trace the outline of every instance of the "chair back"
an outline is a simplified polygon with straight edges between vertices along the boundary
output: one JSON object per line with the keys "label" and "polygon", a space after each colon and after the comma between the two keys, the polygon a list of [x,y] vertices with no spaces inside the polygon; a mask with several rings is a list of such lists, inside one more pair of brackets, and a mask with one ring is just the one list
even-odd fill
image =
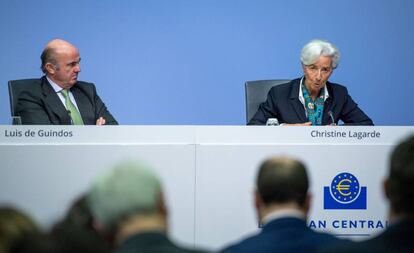
{"label": "chair back", "polygon": [[39,79],[22,79],[18,80],[10,80],[8,83],[9,96],[10,102],[11,116],[18,116],[16,111],[16,107],[18,102],[19,96],[22,91],[28,89],[29,86],[34,84],[32,83]]}
{"label": "chair back", "polygon": [[270,89],[274,86],[287,83],[291,80],[283,79],[285,80],[280,79],[276,80],[267,80],[247,81],[245,84],[246,111],[246,123],[249,122],[256,112],[260,104],[264,102]]}

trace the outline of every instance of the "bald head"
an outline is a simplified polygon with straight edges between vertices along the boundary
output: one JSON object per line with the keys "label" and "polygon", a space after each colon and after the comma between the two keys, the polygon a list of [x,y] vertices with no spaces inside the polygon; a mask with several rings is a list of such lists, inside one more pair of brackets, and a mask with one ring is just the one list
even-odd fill
{"label": "bald head", "polygon": [[47,74],[46,64],[49,63],[53,64],[59,70],[59,66],[57,60],[58,55],[65,52],[74,50],[78,51],[78,50],[75,46],[68,42],[64,40],[60,39],[56,39],[49,41],[46,45],[44,50],[41,55],[41,68],[44,73]]}
{"label": "bald head", "polygon": [[70,89],[77,81],[78,74],[81,70],[80,69],[80,59],[79,50],[75,46],[68,42],[64,40],[60,39],[55,39],[49,42],[48,42],[44,50],[41,55],[41,68],[43,72],[57,84],[61,87],[65,89]]}
{"label": "bald head", "polygon": [[53,48],[58,49],[69,48],[77,48],[74,45],[69,42],[62,39],[53,39],[46,44],[46,48]]}
{"label": "bald head", "polygon": [[258,193],[262,199],[264,204],[268,205],[276,203],[280,204],[294,202],[301,206],[303,206],[305,202],[309,185],[308,178],[305,167],[300,161],[285,157],[276,157],[264,161],[260,167],[257,178],[257,189]]}

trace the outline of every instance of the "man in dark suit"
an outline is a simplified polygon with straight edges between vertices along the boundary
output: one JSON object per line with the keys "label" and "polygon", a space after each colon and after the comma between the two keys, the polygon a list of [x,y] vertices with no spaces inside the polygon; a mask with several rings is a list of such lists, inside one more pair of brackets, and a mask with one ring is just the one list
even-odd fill
{"label": "man in dark suit", "polygon": [[150,169],[143,165],[131,162],[127,162],[119,164],[111,170],[97,179],[93,184],[89,194],[88,201],[94,216],[101,231],[105,232],[109,238],[113,238],[113,243],[116,253],[131,253],[135,252],[146,253],[201,253],[201,251],[179,247],[170,240],[166,234],[167,228],[167,210],[164,201],[160,182],[157,177]]}
{"label": "man in dark suit", "polygon": [[322,252],[340,253],[344,252],[355,253],[380,253],[384,252],[401,253],[410,253],[414,252],[414,197],[414,135],[398,145],[392,153],[390,161],[390,171],[388,177],[385,181],[384,186],[385,195],[389,199],[390,205],[389,217],[390,225],[384,232],[370,240],[344,245],[340,247],[330,247]]}
{"label": "man in dark suit", "polygon": [[305,126],[314,125],[330,125],[337,124],[340,119],[346,124],[353,125],[373,125],[372,121],[358,106],[353,100],[344,86],[327,81],[339,63],[340,57],[339,51],[334,45],[329,42],[320,40],[313,40],[304,46],[301,53],[301,61],[304,77],[290,81],[291,82],[273,87],[269,92],[266,101],[260,105],[256,113],[248,123],[248,125],[264,125],[269,118],[277,118],[279,123],[287,125],[301,125]]}
{"label": "man in dark suit", "polygon": [[308,193],[309,184],[307,173],[305,167],[301,162],[285,157],[280,157],[267,160],[260,167],[256,181],[257,187],[255,195],[255,206],[262,229],[258,234],[249,237],[238,243],[224,249],[223,252],[230,253],[235,253],[254,252],[258,253],[273,252],[288,252],[293,253],[314,252],[321,246],[339,242],[339,239],[327,234],[316,232],[307,227],[306,222],[306,218],[310,204],[310,197]]}
{"label": "man in dark suit", "polygon": [[94,84],[85,82],[77,81],[80,70],[80,57],[79,50],[74,46],[68,42],[60,39],[56,39],[49,42],[46,46],[41,56],[42,63],[41,68],[46,75],[32,83],[30,90],[25,90],[21,92],[17,103],[16,110],[21,119],[23,124],[56,125],[67,125],[71,124],[80,125],[102,125],[107,124],[114,125],[118,124],[98,95]]}

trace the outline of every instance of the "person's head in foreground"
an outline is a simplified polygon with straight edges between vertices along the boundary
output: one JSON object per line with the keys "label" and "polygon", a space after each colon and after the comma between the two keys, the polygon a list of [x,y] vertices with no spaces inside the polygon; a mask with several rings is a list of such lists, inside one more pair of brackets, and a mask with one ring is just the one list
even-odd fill
{"label": "person's head in foreground", "polygon": [[284,210],[282,209],[296,210],[303,213],[304,218],[309,210],[310,201],[310,197],[308,194],[309,183],[305,165],[299,161],[286,157],[274,157],[262,163],[259,169],[256,181],[256,187],[255,202],[256,208],[260,221],[263,222],[263,219],[270,213],[276,210]]}
{"label": "person's head in foreground", "polygon": [[114,236],[115,243],[120,244],[126,239],[134,233],[149,230],[157,230],[164,233],[167,228],[166,215],[167,215],[162,194],[161,185],[160,181],[150,168],[142,164],[129,161],[118,164],[111,170],[97,178],[93,184],[89,196],[89,201],[91,209],[96,219],[104,231]]}

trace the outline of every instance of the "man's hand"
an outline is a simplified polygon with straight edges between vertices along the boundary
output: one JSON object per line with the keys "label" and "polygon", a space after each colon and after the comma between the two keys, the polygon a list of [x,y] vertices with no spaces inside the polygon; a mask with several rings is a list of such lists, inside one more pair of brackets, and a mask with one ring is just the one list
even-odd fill
{"label": "man's hand", "polygon": [[96,124],[97,125],[105,125],[106,121],[103,117],[99,117],[101,118],[97,119]]}

